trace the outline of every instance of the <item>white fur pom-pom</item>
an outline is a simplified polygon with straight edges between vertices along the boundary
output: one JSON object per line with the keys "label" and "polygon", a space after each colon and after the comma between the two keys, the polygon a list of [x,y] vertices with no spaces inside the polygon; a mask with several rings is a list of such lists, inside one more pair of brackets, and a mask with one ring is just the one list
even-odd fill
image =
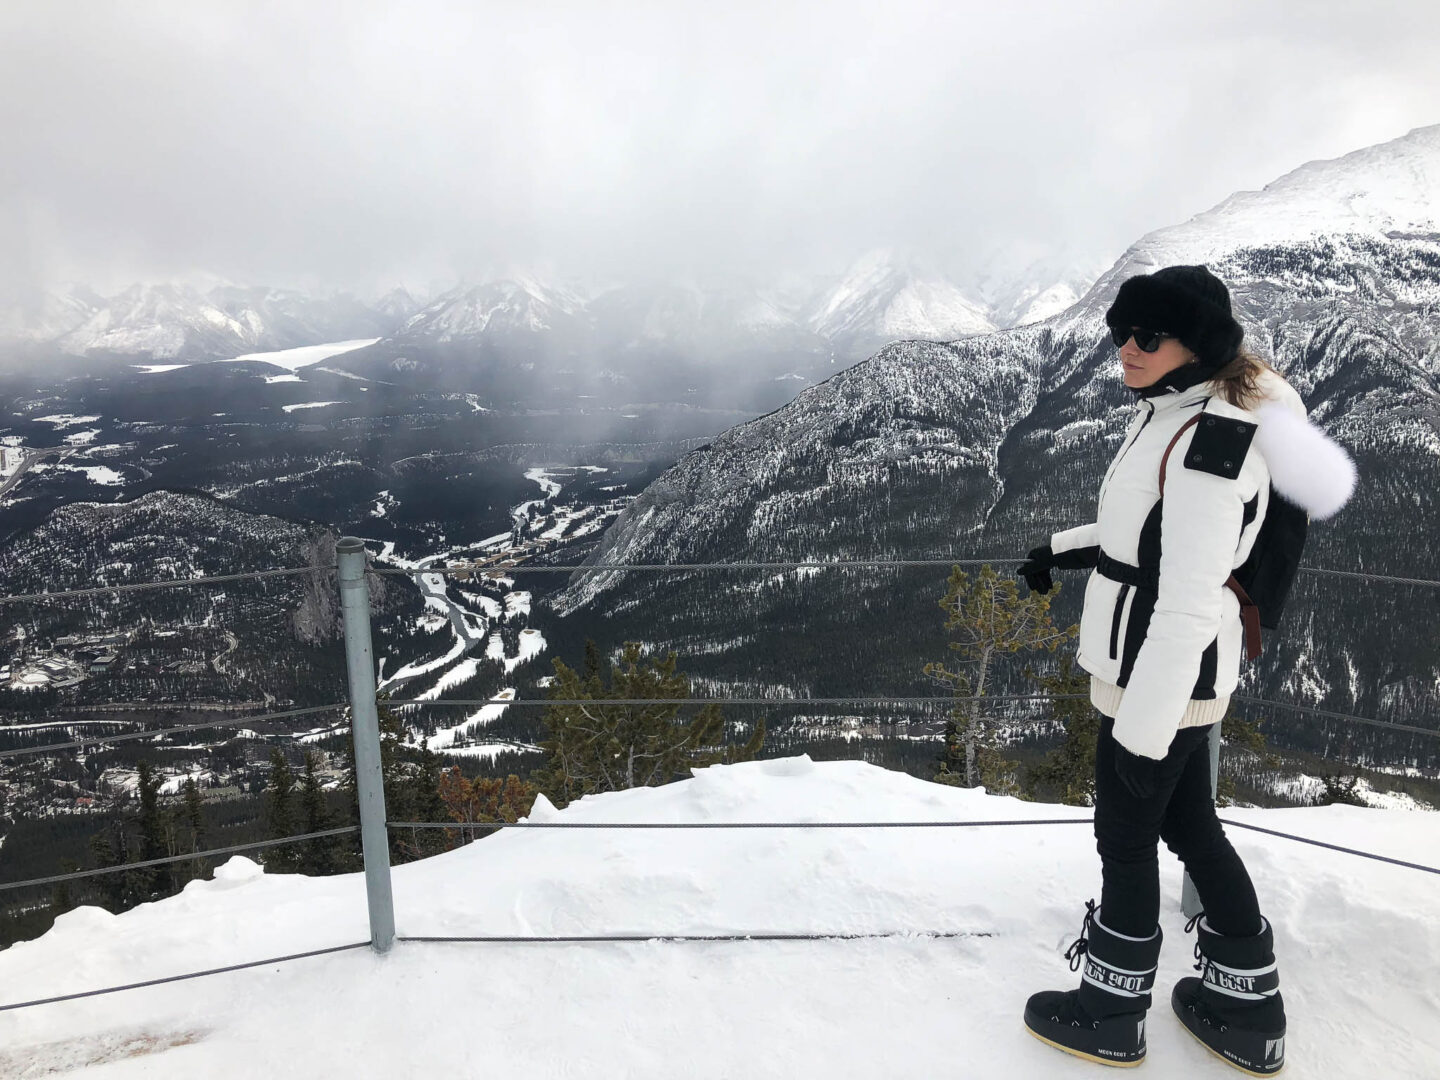
{"label": "white fur pom-pom", "polygon": [[1282,496],[1304,509],[1316,520],[1333,516],[1350,500],[1357,482],[1357,468],[1349,453],[1317,426],[1278,403],[1267,403],[1255,411],[1259,422],[1255,441],[1265,459],[1275,488]]}

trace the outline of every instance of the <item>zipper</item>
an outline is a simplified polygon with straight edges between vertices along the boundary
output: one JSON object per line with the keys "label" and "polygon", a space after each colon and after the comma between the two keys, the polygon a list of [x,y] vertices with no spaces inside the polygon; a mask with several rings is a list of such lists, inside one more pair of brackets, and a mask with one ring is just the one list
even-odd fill
{"label": "zipper", "polygon": [[1097,521],[1103,508],[1104,495],[1110,479],[1118,468],[1124,457],[1139,438],[1145,427],[1154,415],[1154,404],[1147,398],[1144,403],[1148,410],[1147,414],[1132,438],[1125,445],[1112,463],[1103,480],[1099,504],[1097,508]]}
{"label": "zipper", "polygon": [[1109,655],[1111,659],[1117,658],[1118,639],[1125,602],[1131,588],[1130,583],[1122,583],[1114,608],[1109,646]]}

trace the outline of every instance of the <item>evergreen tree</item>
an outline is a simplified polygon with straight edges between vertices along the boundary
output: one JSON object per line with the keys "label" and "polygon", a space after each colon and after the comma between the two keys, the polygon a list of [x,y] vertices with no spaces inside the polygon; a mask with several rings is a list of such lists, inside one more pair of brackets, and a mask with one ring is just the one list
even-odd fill
{"label": "evergreen tree", "polygon": [[[442,822],[450,820],[449,810],[441,794],[442,773],[440,757],[421,740],[408,802],[415,817],[407,819],[422,822]],[[407,853],[410,858],[422,858],[448,850],[454,846],[454,839],[447,830],[427,829],[411,830]]]}
{"label": "evergreen tree", "polygon": [[[497,777],[478,777],[473,780],[466,779],[458,767],[451,767],[443,773],[438,788],[439,795],[452,820],[465,825],[472,825],[495,821],[514,822],[529,813],[538,792],[534,785],[512,774],[502,780]],[[473,840],[476,829],[462,830]]]}
{"label": "evergreen tree", "polygon": [[[333,822],[327,807],[318,776],[318,755],[308,748],[305,752],[300,796],[302,823],[299,831],[305,833],[319,832],[333,827]],[[299,850],[298,870],[303,873],[313,875],[326,875],[338,872],[339,860],[335,836],[307,840]]]}
{"label": "evergreen tree", "polygon": [[[1056,798],[1065,805],[1093,805],[1096,748],[1100,727],[1100,714],[1088,700],[1089,674],[1081,670],[1075,670],[1073,657],[1062,657],[1059,673],[1038,677],[1028,665],[1024,673],[1037,684],[1041,692],[1056,696],[1050,703],[1052,716],[1064,724],[1065,738],[1061,746],[1048,754],[1042,762],[1027,769],[1027,779],[1033,792]],[[1084,694],[1082,698],[1058,697],[1071,694]]]}
{"label": "evergreen tree", "polygon": [[[158,798],[162,780],[148,761],[141,761],[138,766],[139,823],[140,842],[138,862],[165,857],[169,854],[166,825],[159,804]],[[136,869],[128,872],[130,889],[147,900],[172,894],[174,876],[170,871],[170,865]]]}
{"label": "evergreen tree", "polygon": [[[265,818],[267,839],[278,839],[296,834],[296,817],[294,805],[294,775],[280,748],[271,748],[271,775],[265,791]],[[299,854],[293,845],[279,845],[265,850],[263,861],[267,871],[286,872],[295,870],[299,863]]]}
{"label": "evergreen tree", "polygon": [[547,708],[544,721],[547,738],[540,743],[548,761],[535,777],[541,789],[560,806],[584,795],[667,783],[682,777],[692,767],[752,759],[764,743],[765,727],[762,719],[742,746],[724,745],[725,722],[718,704],[705,705],[689,723],[678,719],[679,705],[605,705],[606,699],[681,699],[690,697],[689,679],[676,671],[677,656],[673,651],[661,660],[642,658],[640,642],[625,642],[619,663],[611,665],[609,686],[602,684],[599,653],[588,640],[585,677],[555,658],[556,679],[551,688],[551,699],[582,701],[580,705],[554,705]]}
{"label": "evergreen tree", "polygon": [[[127,841],[121,822],[114,822],[91,836],[88,843],[91,861],[94,869],[118,866],[126,861]],[[99,882],[102,890],[102,906],[115,914],[127,909],[125,883],[125,876],[121,871],[97,876],[95,880]]]}
{"label": "evergreen tree", "polygon": [[1346,773],[1342,770],[1322,775],[1323,790],[1315,796],[1314,805],[1319,806],[1331,805],[1336,803],[1360,806],[1369,806],[1357,790],[1360,779],[1359,773]]}
{"label": "evergreen tree", "polygon": [[940,761],[936,780],[968,788],[984,782],[989,790],[1014,790],[1013,765],[1003,759],[996,736],[994,719],[981,706],[993,665],[1000,655],[1035,649],[1054,650],[1078,634],[1078,625],[1062,630],[1054,625],[1048,612],[1052,598],[1060,593],[1058,585],[1049,595],[1032,592],[1021,599],[1014,578],[1002,578],[986,563],[973,579],[957,566],[952,568],[946,592],[938,604],[946,613],[945,629],[951,636],[948,647],[960,660],[955,670],[939,661],[925,664],[924,674],[949,686],[958,698],[951,713],[954,735],[947,735],[947,758]]}
{"label": "evergreen tree", "polygon": [[[193,776],[187,778],[182,787],[182,802],[176,813],[179,842],[183,849],[193,854],[205,849],[206,833],[202,799]],[[184,865],[191,880],[202,878],[209,870],[207,859],[196,859]]]}
{"label": "evergreen tree", "polygon": [[[1273,768],[1277,761],[1270,750],[1265,736],[1260,729],[1265,720],[1248,721],[1235,712],[1233,704],[1222,719],[1222,733],[1223,745],[1234,751],[1248,752],[1258,756],[1262,767]],[[1237,797],[1237,787],[1233,773],[1226,775],[1225,760],[1222,754],[1221,770],[1216,787],[1216,805],[1223,807],[1232,805]]]}

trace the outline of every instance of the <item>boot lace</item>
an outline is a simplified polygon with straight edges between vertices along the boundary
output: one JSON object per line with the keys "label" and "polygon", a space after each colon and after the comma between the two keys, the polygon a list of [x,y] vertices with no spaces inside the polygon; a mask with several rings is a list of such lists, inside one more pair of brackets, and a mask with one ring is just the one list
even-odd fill
{"label": "boot lace", "polygon": [[1088,950],[1088,936],[1093,924],[1097,906],[1093,898],[1086,902],[1086,913],[1083,920],[1079,938],[1071,944],[1064,955],[1070,966],[1072,972],[1079,970],[1084,961],[1084,957]]}
{"label": "boot lace", "polygon": [[[1197,962],[1194,965],[1194,969],[1201,972],[1201,977],[1203,981],[1210,960],[1203,954],[1198,936],[1193,950]],[[1189,919],[1185,926],[1184,931],[1187,935],[1195,930],[1198,923],[1205,913],[1202,911]]]}
{"label": "boot lace", "polygon": [[[1217,1027],[1222,1034],[1228,1027],[1203,1004],[1192,1003],[1188,1006],[1206,1026]],[[1203,983],[1208,973],[1208,969],[1212,962],[1203,952],[1197,935],[1194,951],[1195,960],[1194,969],[1200,972],[1200,977]],[[1188,920],[1184,930],[1187,934],[1193,931],[1204,914],[1203,911]]]}

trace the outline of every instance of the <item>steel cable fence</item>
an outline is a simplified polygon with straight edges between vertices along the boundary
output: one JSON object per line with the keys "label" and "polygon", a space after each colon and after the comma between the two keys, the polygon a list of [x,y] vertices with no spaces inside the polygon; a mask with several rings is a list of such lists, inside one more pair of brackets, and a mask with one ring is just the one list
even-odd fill
{"label": "steel cable fence", "polygon": [[[500,557],[487,562],[423,569],[371,567],[351,573],[386,575],[501,576],[524,572],[579,574],[633,571],[692,571],[907,568],[1018,563],[1018,558],[620,564],[561,567],[508,564]],[[562,705],[754,705],[774,708],[828,705],[896,706],[910,704],[944,704],[952,707],[963,701],[1032,701],[1088,698],[1087,694],[1020,694],[987,696],[645,699],[379,699],[388,706]],[[382,822],[388,828],[476,830],[510,828],[706,829],[961,828],[996,826],[1090,824],[1088,817],[997,821],[654,823],[536,822]],[[513,943],[671,940],[675,941],[826,940],[902,936],[927,937],[988,936],[974,931],[904,931],[865,933],[766,933],[701,935],[635,933],[562,937],[457,936],[453,937],[402,936],[398,940]],[[0,890],[13,890],[366,831],[369,823],[285,837],[11,883],[0,883]],[[0,596],[0,604],[87,597],[336,571],[334,564],[101,587]],[[48,745],[0,752],[0,759],[138,739],[153,739],[180,732],[245,725],[355,707],[366,696],[375,703],[372,680],[369,694],[351,702]],[[4,1005],[1,1011],[161,984],[377,944],[372,940],[85,992]],[[1422,735],[1440,735],[1434,730],[1235,694],[1236,701],[1304,712]],[[1438,868],[1223,819],[1230,825],[1428,873],[1440,873]],[[1406,585],[1436,586],[1440,581],[1301,566],[1299,571]],[[364,556],[359,540],[345,541]],[[368,878],[370,834],[366,832]],[[376,911],[372,906],[372,936]]]}
{"label": "steel cable fence", "polygon": [[[429,829],[452,829],[459,832],[501,829],[657,830],[707,830],[794,829],[799,830],[917,828],[963,828],[1002,826],[1093,824],[1093,818],[1063,818],[961,821],[837,822],[713,822],[691,823],[619,822],[420,822],[386,821],[388,828]],[[1439,868],[1222,818],[1222,824],[1229,825],[1378,861],[1440,875]]]}
{"label": "steel cable fence", "polygon": [[118,864],[111,866],[13,882],[0,882],[0,892],[57,883],[162,865],[193,861],[243,851],[272,847],[359,832],[359,825],[340,827],[290,836],[240,844],[197,852]]}
{"label": "steel cable fence", "polygon": [[[505,565],[488,563],[427,568],[368,567],[369,574],[414,577],[430,574],[457,576],[493,573],[507,575],[513,572],[579,574],[627,571],[664,571],[681,572],[772,569],[829,569],[902,568],[1020,564],[1024,558],[1011,556],[987,559],[919,559],[749,562],[727,561],[692,563],[623,564],[590,564],[570,566]],[[39,602],[213,584],[336,571],[336,565],[326,564],[190,578],[0,596],[0,605],[24,602]],[[1440,587],[1440,580],[1337,570],[1301,565],[1298,572],[1408,585]]]}

